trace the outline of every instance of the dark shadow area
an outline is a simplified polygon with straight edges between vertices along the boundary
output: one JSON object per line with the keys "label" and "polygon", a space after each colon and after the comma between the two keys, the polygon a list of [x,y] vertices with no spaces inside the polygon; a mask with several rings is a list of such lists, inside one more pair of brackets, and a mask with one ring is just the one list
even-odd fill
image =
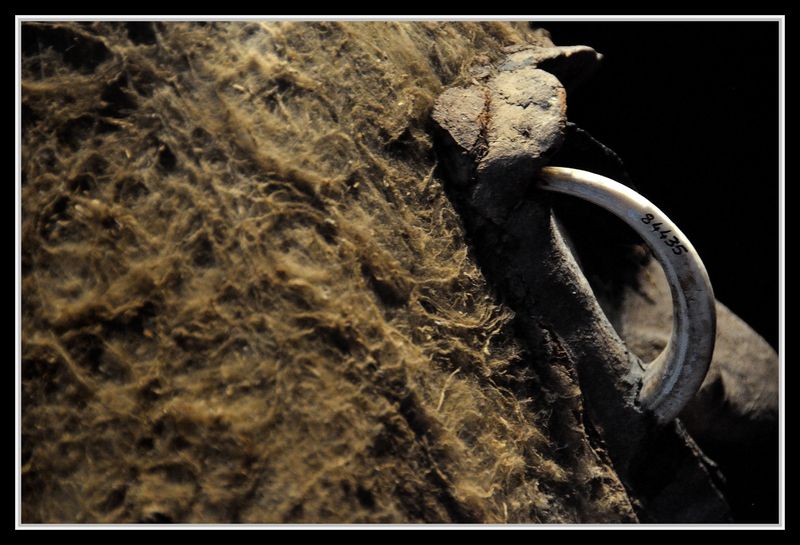
{"label": "dark shadow area", "polygon": [[[603,66],[590,81],[569,96],[568,118],[620,155],[630,179],[624,179],[625,171],[616,173],[617,179],[640,191],[669,214],[691,238],[709,272],[717,298],[739,315],[777,349],[778,329],[778,26],[770,23],[576,23],[545,24],[557,45],[588,44],[605,55]],[[772,426],[750,446],[702,442],[701,447],[718,465],[727,480],[720,483],[737,522],[775,522],[778,509],[777,472],[777,430]],[[590,158],[584,150],[574,144],[566,146],[552,162],[580,168],[607,168],[599,173],[614,176],[613,170]],[[591,211],[577,203],[560,210],[573,230]],[[602,272],[615,266],[595,259],[591,245],[582,245],[580,253],[592,260],[590,268],[606,279],[613,276]],[[612,220],[604,229],[620,246],[632,242]],[[577,232],[577,241],[592,238]],[[578,157],[589,165],[576,163]]]}
{"label": "dark shadow area", "polygon": [[692,241],[708,269],[717,298],[747,322],[776,349],[778,341],[778,23],[550,22],[544,24],[557,45],[586,44],[605,55],[602,68],[587,82],[569,96],[568,118],[619,154],[636,188],[671,216]]}

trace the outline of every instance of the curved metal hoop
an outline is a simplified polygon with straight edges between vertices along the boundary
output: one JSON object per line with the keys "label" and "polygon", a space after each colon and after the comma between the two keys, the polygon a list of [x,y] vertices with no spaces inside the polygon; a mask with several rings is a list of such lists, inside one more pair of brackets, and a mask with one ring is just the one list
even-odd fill
{"label": "curved metal hoop", "polygon": [[636,231],[647,243],[662,267],[670,287],[673,303],[673,323],[671,337],[665,349],[646,369],[639,397],[641,405],[654,413],[659,422],[664,423],[675,418],[700,387],[707,373],[714,350],[716,327],[715,297],[705,268],[693,246],[674,223],[652,203],[631,189],[606,177],[580,170],[562,167],[544,167],[539,174],[539,187],[546,190],[572,195],[595,204],[615,214]]}

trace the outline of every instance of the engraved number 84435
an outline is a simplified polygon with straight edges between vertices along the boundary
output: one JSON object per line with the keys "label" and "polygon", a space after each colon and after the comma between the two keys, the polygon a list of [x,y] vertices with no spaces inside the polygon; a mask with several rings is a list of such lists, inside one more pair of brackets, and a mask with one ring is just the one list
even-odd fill
{"label": "engraved number 84435", "polygon": [[645,224],[651,225],[653,231],[659,233],[660,238],[677,256],[688,251],[686,247],[682,245],[680,240],[675,236],[669,237],[670,230],[663,231],[659,228],[663,224],[659,222],[651,223],[655,218],[653,214],[648,213],[640,220]]}

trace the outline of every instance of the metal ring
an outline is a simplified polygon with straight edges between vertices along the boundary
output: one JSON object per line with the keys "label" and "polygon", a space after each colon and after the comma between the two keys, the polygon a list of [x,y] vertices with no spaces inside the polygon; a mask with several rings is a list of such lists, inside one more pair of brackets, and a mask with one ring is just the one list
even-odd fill
{"label": "metal ring", "polygon": [[609,211],[623,220],[641,236],[652,250],[663,269],[670,287],[673,303],[673,321],[671,337],[663,352],[646,367],[638,400],[642,406],[653,413],[659,422],[665,423],[675,418],[700,387],[707,373],[714,350],[716,327],[715,298],[706,270],[695,249],[678,227],[659,209],[645,198],[628,187],[603,176],[580,170],[562,167],[545,167],[539,173],[539,188],[574,196],[593,203]]}

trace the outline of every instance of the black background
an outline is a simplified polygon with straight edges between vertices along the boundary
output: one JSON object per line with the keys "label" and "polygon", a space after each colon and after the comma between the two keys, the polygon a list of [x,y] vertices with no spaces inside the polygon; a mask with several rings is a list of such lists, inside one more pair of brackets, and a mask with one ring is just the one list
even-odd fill
{"label": "black background", "polygon": [[539,25],[549,30],[556,45],[590,45],[605,56],[601,67],[594,77],[568,96],[568,118],[615,151],[622,159],[636,187],[674,220],[688,236],[705,263],[717,298],[740,316],[777,349],[778,342],[778,254],[779,226],[778,83],[779,43],[778,22],[546,22]]}

